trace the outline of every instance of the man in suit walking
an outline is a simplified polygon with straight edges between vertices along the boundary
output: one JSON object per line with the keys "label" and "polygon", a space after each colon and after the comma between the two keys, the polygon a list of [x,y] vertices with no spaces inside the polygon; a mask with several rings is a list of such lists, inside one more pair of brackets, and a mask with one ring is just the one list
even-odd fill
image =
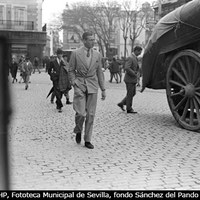
{"label": "man in suit walking", "polygon": [[126,85],[126,88],[127,92],[126,96],[121,102],[117,104],[123,111],[125,111],[124,106],[125,104],[126,106],[127,113],[131,113],[133,114],[137,113],[137,112],[133,110],[132,105],[133,97],[135,96],[136,92],[137,76],[139,68],[138,63],[137,56],[141,55],[142,49],[140,46],[137,46],[135,47],[133,52],[126,62],[125,65],[125,74],[124,81]]}
{"label": "man in suit walking", "polygon": [[104,79],[104,75],[102,69],[102,59],[101,54],[93,49],[94,43],[94,38],[93,34],[89,32],[86,32],[82,34],[82,39],[84,46],[75,51],[73,51],[70,58],[69,67],[69,78],[71,83],[74,88],[74,92],[73,107],[76,113],[75,116],[75,125],[74,132],[76,135],[76,142],[80,145],[83,128],[84,121],[85,125],[84,136],[85,146],[90,149],[93,149],[94,147],[91,143],[92,134],[94,119],[96,110],[98,89],[100,85],[102,101],[106,98]]}

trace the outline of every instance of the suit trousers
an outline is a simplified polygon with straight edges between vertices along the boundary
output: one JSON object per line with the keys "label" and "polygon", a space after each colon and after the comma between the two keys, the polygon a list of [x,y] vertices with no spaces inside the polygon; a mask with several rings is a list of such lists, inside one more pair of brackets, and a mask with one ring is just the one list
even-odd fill
{"label": "suit trousers", "polygon": [[85,123],[84,140],[85,142],[89,142],[91,141],[93,126],[96,109],[97,101],[97,93],[89,93],[88,95],[87,91],[84,92],[76,86],[75,85],[74,92],[73,107],[76,113],[75,116],[75,124],[74,133],[82,133],[84,121]]}
{"label": "suit trousers", "polygon": [[126,97],[119,103],[122,105],[126,105],[126,110],[130,110],[132,109],[132,105],[133,97],[135,96],[136,92],[136,83],[126,83],[126,88],[127,92]]}
{"label": "suit trousers", "polygon": [[24,81],[27,86],[28,84],[30,79],[30,75],[28,74],[24,74]]}
{"label": "suit trousers", "polygon": [[64,92],[61,92],[58,86],[58,81],[54,81],[53,84],[54,89],[54,93],[56,97],[56,101],[57,109],[59,109],[63,107],[62,101],[61,101],[63,93]]}

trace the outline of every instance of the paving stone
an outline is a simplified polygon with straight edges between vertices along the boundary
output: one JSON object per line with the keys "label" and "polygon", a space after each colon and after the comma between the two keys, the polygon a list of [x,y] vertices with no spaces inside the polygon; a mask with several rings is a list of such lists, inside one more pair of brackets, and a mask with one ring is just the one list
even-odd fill
{"label": "paving stone", "polygon": [[[96,147],[92,150],[85,148],[83,142],[79,145],[75,144],[73,131],[74,125],[74,113],[72,105],[64,105],[62,113],[58,113],[56,109],[56,105],[50,103],[50,99],[45,98],[52,86],[48,74],[44,72],[32,75],[30,87],[25,91],[24,85],[16,83],[10,85],[11,89],[13,110],[12,117],[9,127],[9,155],[10,161],[11,187],[13,190],[22,189],[64,189],[79,190],[83,189],[90,190],[100,189],[105,190],[130,189],[134,190],[145,189],[177,190],[188,189],[200,189],[200,134],[180,128],[173,117],[168,105],[165,91],[145,89],[143,93],[139,92],[140,88],[137,88],[137,94],[134,99],[133,103],[134,109],[138,111],[138,115],[130,115],[120,110],[117,105],[126,94],[125,86],[124,82],[117,84],[108,82],[109,78],[109,71],[105,72],[107,98],[105,101],[101,101],[99,92],[97,109],[92,140],[92,142]],[[70,100],[73,101],[73,88],[70,92]]]}

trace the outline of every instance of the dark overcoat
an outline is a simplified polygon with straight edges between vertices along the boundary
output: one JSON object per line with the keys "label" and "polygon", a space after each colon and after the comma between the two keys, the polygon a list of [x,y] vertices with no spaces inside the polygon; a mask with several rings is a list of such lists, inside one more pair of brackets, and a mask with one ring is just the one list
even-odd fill
{"label": "dark overcoat", "polygon": [[137,83],[137,76],[139,68],[137,58],[134,54],[131,54],[130,58],[129,56],[125,64],[125,71],[124,82],[127,83]]}

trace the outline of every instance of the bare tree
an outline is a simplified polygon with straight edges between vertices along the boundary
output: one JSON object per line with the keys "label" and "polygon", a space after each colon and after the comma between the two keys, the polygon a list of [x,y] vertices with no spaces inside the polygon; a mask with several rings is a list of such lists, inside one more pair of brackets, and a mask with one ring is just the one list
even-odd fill
{"label": "bare tree", "polygon": [[131,25],[129,31],[129,35],[131,42],[131,52],[133,52],[133,50],[136,38],[138,38],[144,28],[145,23],[144,18],[144,13],[139,9],[138,8],[138,2],[139,1],[135,0],[134,10],[131,11]]}
{"label": "bare tree", "polygon": [[145,40],[145,45],[148,40],[150,36],[155,25],[154,15],[154,11],[150,4],[151,3],[146,2],[146,3],[142,5],[141,11],[144,13],[145,17],[145,32],[146,30],[145,37],[146,37]]}
{"label": "bare tree", "polygon": [[99,1],[95,4],[91,5],[91,4],[80,3],[74,4],[73,3],[72,8],[69,9],[69,8],[64,11],[63,16],[64,21],[67,21],[67,25],[64,25],[70,27],[75,32],[79,35],[84,31],[89,29],[91,30],[96,34],[97,38],[97,42],[100,47],[101,51],[104,56],[104,50],[103,46],[105,47],[107,55],[108,55],[109,50],[111,42],[115,34],[116,27],[116,18],[118,18],[119,14],[120,6],[117,2],[108,0],[108,1],[103,3]]}
{"label": "bare tree", "polygon": [[131,12],[130,10],[131,6],[131,2],[129,1],[124,1],[122,5],[122,9],[120,13],[119,20],[120,29],[122,30],[124,42],[124,60],[126,60],[127,47],[127,43],[128,35],[131,23]]}
{"label": "bare tree", "polygon": [[50,21],[48,24],[47,29],[50,30],[58,30],[59,31],[61,29],[62,25],[62,15],[59,13],[53,13]]}
{"label": "bare tree", "polygon": [[102,51],[103,56],[104,52],[103,47],[105,47],[106,51],[106,56],[109,57],[109,50],[113,39],[114,39],[117,26],[116,23],[116,19],[119,18],[120,5],[117,2],[108,0],[107,2],[100,2],[100,1],[95,4],[88,9],[87,16],[89,27],[94,31],[97,36],[97,41]]}
{"label": "bare tree", "polygon": [[64,11],[62,15],[64,24],[63,25],[63,29],[70,29],[79,36],[80,39],[82,34],[82,33],[86,31],[88,29],[86,13],[88,5],[83,4],[82,2],[77,2],[79,3],[73,3],[70,9],[68,5],[66,5],[66,9]]}
{"label": "bare tree", "polygon": [[104,57],[104,48],[106,51],[106,56],[109,57],[109,51],[111,47],[116,42],[112,42],[115,38],[117,27],[117,23],[119,22],[123,35],[125,45],[124,50],[124,56],[126,59],[127,43],[128,35],[131,41],[131,50],[133,51],[135,41],[138,37],[143,29],[145,28],[146,18],[147,17],[146,10],[137,8],[137,0],[135,0],[135,9],[133,9],[131,3],[133,2],[130,0],[128,0],[123,3],[123,6],[118,3],[114,1],[107,0],[107,2],[102,2],[99,0],[98,2],[93,4],[85,2],[80,2],[72,4],[71,7],[67,6],[63,14],[63,21],[67,23],[62,26],[70,29],[74,32],[81,37],[82,33],[87,30],[90,30],[94,32],[96,36],[98,46]]}

